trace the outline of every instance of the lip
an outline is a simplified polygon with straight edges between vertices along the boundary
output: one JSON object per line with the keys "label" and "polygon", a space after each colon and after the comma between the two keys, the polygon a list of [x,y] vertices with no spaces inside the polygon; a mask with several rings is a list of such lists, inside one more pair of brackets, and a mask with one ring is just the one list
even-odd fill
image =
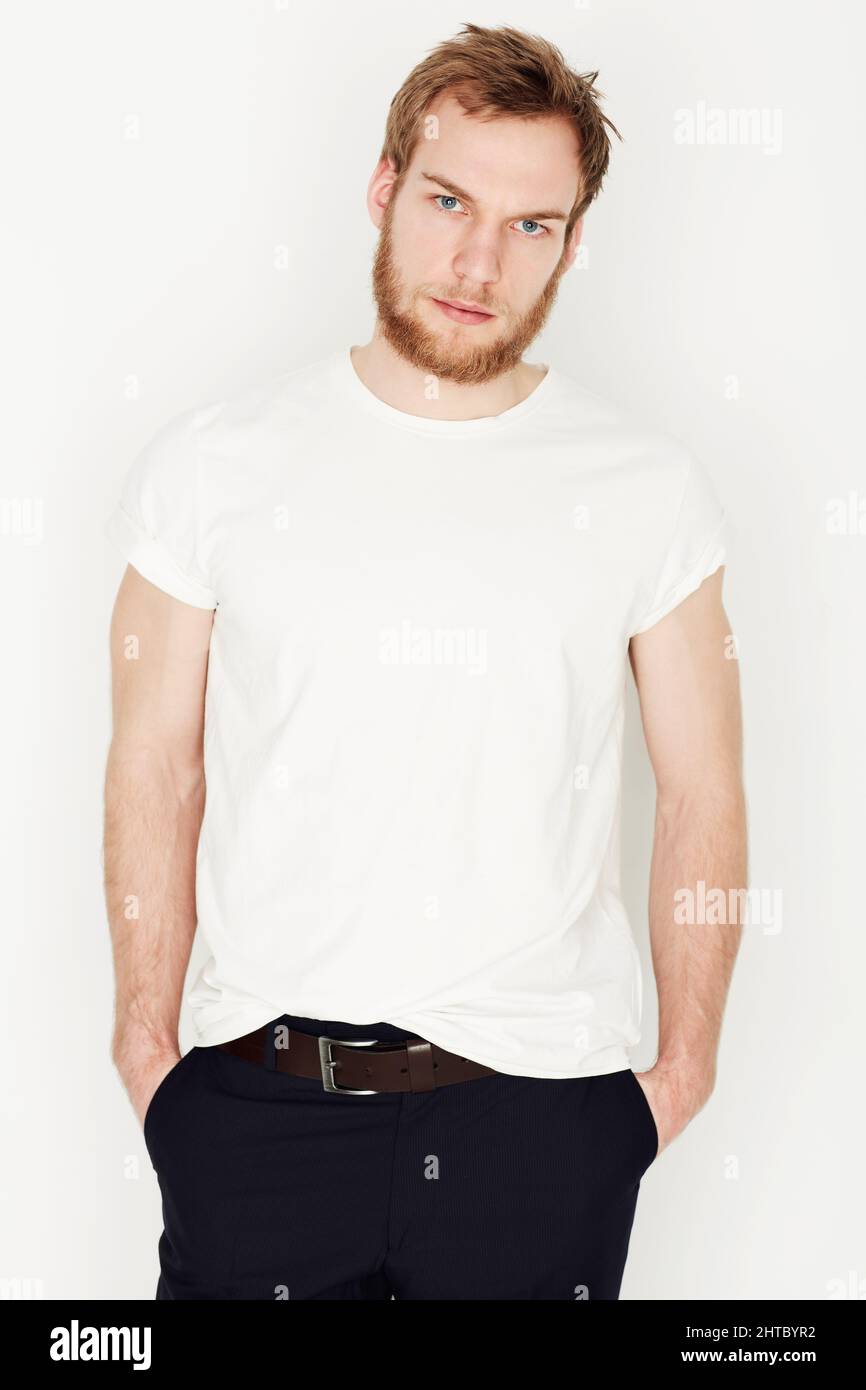
{"label": "lip", "polygon": [[456,301],[448,300],[442,300],[438,301],[448,304],[452,307],[462,310],[486,314],[492,316],[492,312],[473,302]]}
{"label": "lip", "polygon": [[467,324],[478,324],[486,322],[497,316],[492,312],[470,303],[440,299],[432,296],[433,301],[445,315],[455,321]]}

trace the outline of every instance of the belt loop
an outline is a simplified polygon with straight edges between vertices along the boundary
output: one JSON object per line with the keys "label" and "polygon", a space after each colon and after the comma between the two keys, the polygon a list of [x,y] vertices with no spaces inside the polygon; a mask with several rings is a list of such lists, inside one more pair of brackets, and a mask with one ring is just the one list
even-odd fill
{"label": "belt loop", "polygon": [[429,1041],[413,1038],[406,1042],[407,1057],[411,1088],[414,1093],[422,1093],[432,1091],[436,1089],[435,1073],[432,1052],[432,1047]]}

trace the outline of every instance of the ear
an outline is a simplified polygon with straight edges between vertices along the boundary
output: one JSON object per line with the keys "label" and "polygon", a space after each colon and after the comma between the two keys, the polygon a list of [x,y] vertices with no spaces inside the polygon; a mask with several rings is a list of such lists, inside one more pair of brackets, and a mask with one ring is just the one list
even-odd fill
{"label": "ear", "polygon": [[582,214],[575,224],[570,234],[563,254],[564,264],[564,270],[569,268],[573,263],[576,257],[578,248],[581,240],[584,218]]}
{"label": "ear", "polygon": [[393,186],[397,178],[397,170],[391,157],[383,157],[376,166],[368,184],[367,197],[368,212],[375,227],[380,230],[383,222],[386,208],[392,195]]}

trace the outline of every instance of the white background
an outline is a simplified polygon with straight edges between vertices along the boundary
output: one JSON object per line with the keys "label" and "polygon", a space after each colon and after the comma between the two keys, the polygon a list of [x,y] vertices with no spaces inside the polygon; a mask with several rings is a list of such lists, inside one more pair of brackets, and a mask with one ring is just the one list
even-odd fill
{"label": "white background", "polygon": [[[44,0],[3,21],[0,103],[4,175],[2,487],[2,813],[4,966],[0,1057],[4,1130],[0,1176],[0,1278],[50,1298],[154,1297],[160,1193],[134,1116],[111,1064],[112,970],[101,883],[102,781],[110,732],[108,619],[123,565],[102,534],[123,475],[139,446],[175,412],[371,335],[369,271],[376,236],[363,205],[391,97],[416,61],[464,22],[515,25],[550,37],[580,72],[599,69],[606,110],[620,131],[605,189],[585,220],[589,265],[566,275],[549,328],[530,351],[684,439],[700,456],[732,518],[725,601],[741,652],[753,887],[782,895],[782,928],[747,927],[724,1024],[717,1089],[705,1109],[650,1170],[641,1189],[622,1298],[866,1297],[863,1198],[863,669],[864,534],[827,534],[827,504],[854,491],[863,507],[862,31],[855,3],[783,1],[483,4],[339,3],[283,7],[272,0],[96,0],[70,5]],[[631,693],[623,851],[626,898],[647,967],[645,1036],[632,1061],[639,1070],[655,1059],[655,1002],[649,970],[645,901],[652,826],[652,785]],[[699,105],[781,111],[781,146],[676,144],[674,112]],[[13,520],[22,501],[42,517],[35,535]]]}

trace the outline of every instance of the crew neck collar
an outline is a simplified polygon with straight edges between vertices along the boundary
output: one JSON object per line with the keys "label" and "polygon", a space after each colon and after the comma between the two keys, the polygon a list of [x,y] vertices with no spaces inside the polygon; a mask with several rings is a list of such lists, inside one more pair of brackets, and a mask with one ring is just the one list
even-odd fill
{"label": "crew neck collar", "polygon": [[341,388],[347,391],[356,404],[387,423],[422,434],[441,437],[469,436],[476,437],[498,432],[533,413],[552,393],[557,374],[551,364],[539,363],[547,368],[546,374],[532,392],[520,402],[498,414],[462,420],[439,420],[404,412],[392,406],[374,394],[359,378],[351,358],[351,346],[335,351],[332,361],[335,375]]}

